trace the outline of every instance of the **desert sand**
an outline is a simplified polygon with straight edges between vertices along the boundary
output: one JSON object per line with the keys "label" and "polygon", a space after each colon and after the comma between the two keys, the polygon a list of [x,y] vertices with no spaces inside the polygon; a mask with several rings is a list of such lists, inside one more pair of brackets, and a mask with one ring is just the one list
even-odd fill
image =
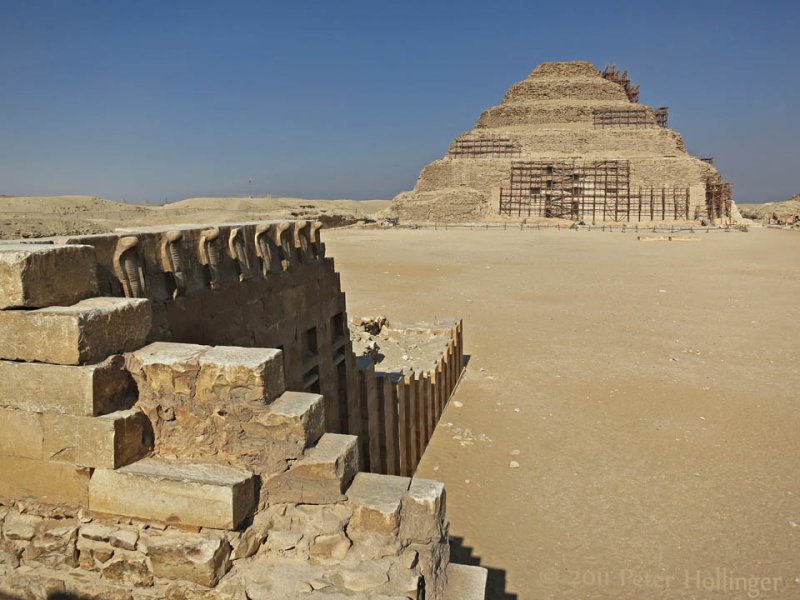
{"label": "desert sand", "polygon": [[390,201],[380,200],[314,200],[270,197],[250,198],[231,197],[223,198],[192,198],[161,206],[128,204],[91,196],[0,196],[0,238],[33,237],[101,233],[127,226],[204,223],[221,223],[248,220],[264,220],[279,218],[319,219],[327,226],[341,226],[365,219],[388,206]]}
{"label": "desert sand", "polygon": [[[382,314],[409,321],[456,314],[464,317],[468,369],[423,458],[417,475],[445,481],[455,557],[490,567],[490,598],[523,600],[744,598],[795,599],[800,597],[800,484],[796,475],[800,456],[800,309],[800,236],[797,232],[755,229],[749,233],[714,231],[695,243],[636,241],[636,235],[596,231],[527,231],[336,230],[324,234],[330,255],[335,257],[352,314]],[[758,595],[748,596],[741,586],[753,584]]]}
{"label": "desert sand", "polygon": [[[341,275],[350,315],[387,315],[393,320],[409,322],[462,315],[469,367],[422,460],[417,475],[445,481],[456,561],[478,563],[490,569],[489,599],[521,600],[746,598],[793,599],[800,597],[800,484],[796,475],[800,456],[800,310],[800,235],[794,231],[751,229],[750,233],[715,231],[698,235],[700,242],[637,242],[635,233],[606,232],[591,230],[328,230],[323,237]],[[2,236],[105,231],[119,225],[235,220],[279,216],[340,207],[303,200],[190,200],[163,208],[111,205],[99,199],[4,199],[0,199]],[[386,203],[359,203],[351,208],[374,210]],[[747,595],[740,586],[753,584],[758,595]]]}

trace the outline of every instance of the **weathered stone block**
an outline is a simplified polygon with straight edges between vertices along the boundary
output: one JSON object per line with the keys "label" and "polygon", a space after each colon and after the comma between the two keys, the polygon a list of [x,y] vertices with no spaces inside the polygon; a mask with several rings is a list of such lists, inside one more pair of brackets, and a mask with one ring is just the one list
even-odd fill
{"label": "weathered stone block", "polygon": [[437,542],[441,540],[444,534],[445,502],[445,493],[444,484],[437,481],[413,478],[411,482],[409,489],[403,496],[401,512],[400,538],[403,543],[420,543]]}
{"label": "weathered stone block", "polygon": [[261,421],[271,410],[270,400],[283,391],[282,356],[277,349],[218,347],[158,342],[127,356],[128,367],[138,386],[139,394],[137,405],[149,417],[154,430],[156,454],[162,457],[205,460],[209,457],[220,457],[226,462],[260,474],[274,473],[286,469],[286,459],[298,457],[305,445],[292,453],[291,442],[283,443],[274,439]]}
{"label": "weathered stone block", "polygon": [[447,585],[443,596],[443,600],[485,600],[486,588],[488,570],[482,567],[457,564],[451,563],[447,570]]}
{"label": "weathered stone block", "polygon": [[221,536],[217,536],[171,532],[161,536],[148,536],[145,542],[147,553],[155,575],[163,578],[186,580],[208,587],[214,587],[221,577],[230,569],[231,563],[229,559],[231,548],[228,542]]}
{"label": "weathered stone block", "polygon": [[197,396],[200,401],[217,402],[221,400],[230,400],[242,402],[272,402],[285,391],[282,351],[275,349],[216,346],[205,351],[199,358],[200,371],[197,383]]}
{"label": "weathered stone block", "polygon": [[4,539],[18,541],[28,541],[32,540],[36,533],[37,528],[42,521],[40,517],[34,515],[22,514],[15,511],[9,513],[3,523],[3,535]]}
{"label": "weathered stone block", "polygon": [[353,517],[348,526],[348,535],[353,539],[371,534],[377,534],[390,536],[397,533],[402,500],[411,483],[410,478],[368,473],[358,473],[347,492],[348,501],[353,506]]}
{"label": "weathered stone block", "polygon": [[98,293],[97,267],[94,248],[90,246],[76,245],[26,244],[0,244],[0,309],[13,308],[37,308],[57,305],[61,306],[70,305]]}
{"label": "weathered stone block", "polygon": [[142,460],[116,470],[97,469],[91,479],[89,497],[89,508],[94,511],[162,521],[166,523],[202,526],[223,529],[234,529],[253,511],[255,500],[254,480],[251,474],[235,469],[218,465],[200,464],[179,464],[151,458]]}
{"label": "weathered stone block", "polygon": [[126,586],[143,587],[148,587],[153,585],[153,577],[147,565],[146,557],[136,553],[118,553],[101,569],[101,577],[109,581]]}
{"label": "weathered stone block", "polygon": [[150,328],[150,302],[144,299],[114,298],[90,298],[67,307],[51,307],[34,310],[0,311],[0,359],[68,365],[74,365],[98,362],[113,354],[137,349],[143,345]]}
{"label": "weathered stone block", "polygon": [[307,451],[304,457],[293,464],[289,470],[270,479],[265,485],[270,503],[325,504],[334,503],[345,499],[344,491],[358,470],[357,436],[326,433],[322,436],[317,445]]}
{"label": "weathered stone block", "polygon": [[100,363],[83,366],[70,366],[7,361],[0,360],[0,405],[35,412],[51,412],[87,416],[93,416],[131,407],[135,400],[136,391],[131,376],[124,368],[124,359],[118,354]]}
{"label": "weathered stone block", "polygon": [[126,358],[127,367],[138,384],[141,398],[163,398],[167,403],[173,395],[188,397],[194,394],[196,381],[199,371],[199,356],[209,348],[201,345],[163,342],[156,342],[129,354]]}
{"label": "weathered stone block", "polygon": [[245,426],[245,434],[268,438],[274,442],[280,442],[286,453],[286,458],[296,458],[300,456],[305,448],[319,440],[325,431],[324,400],[321,395],[298,392],[285,392],[275,402],[270,405],[269,410],[255,419]]}
{"label": "weathered stone block", "polygon": [[320,560],[342,560],[346,555],[351,545],[351,542],[344,532],[337,532],[339,533],[318,535],[310,546],[309,555],[313,558]]}
{"label": "weathered stone block", "polygon": [[43,503],[54,504],[63,503],[78,506],[86,506],[88,501],[88,490],[90,473],[89,469],[65,463],[7,456],[0,456],[0,496],[17,499],[34,498]]}
{"label": "weathered stone block", "polygon": [[149,420],[143,413],[137,410],[125,410],[97,417],[83,417],[46,413],[42,415],[44,435],[43,451],[46,458],[55,461],[62,461],[83,466],[115,469],[135,461],[144,456],[152,449],[152,432]]}
{"label": "weathered stone block", "polygon": [[78,527],[76,522],[68,520],[54,519],[47,519],[41,523],[37,529],[37,534],[23,552],[23,559],[31,561],[35,561],[52,568],[59,568],[64,567],[71,568],[78,565],[78,555],[76,546]]}
{"label": "weathered stone block", "polygon": [[9,409],[0,409],[0,455],[37,459],[42,458],[43,438],[41,414],[23,410]]}

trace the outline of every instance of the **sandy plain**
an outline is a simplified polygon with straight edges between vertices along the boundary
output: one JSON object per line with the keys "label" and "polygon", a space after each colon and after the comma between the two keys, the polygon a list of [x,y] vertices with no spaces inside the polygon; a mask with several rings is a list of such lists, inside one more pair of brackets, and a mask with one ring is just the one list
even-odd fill
{"label": "sandy plain", "polygon": [[421,462],[417,475],[445,481],[455,558],[490,568],[489,598],[508,600],[785,598],[800,598],[800,304],[800,233],[752,228],[749,233],[714,231],[695,243],[637,241],[634,233],[590,231],[446,231],[418,230],[362,231],[327,231],[324,238],[341,274],[350,314],[384,314],[407,322],[457,314],[464,317],[468,369]]}
{"label": "sandy plain", "polygon": [[[454,559],[490,568],[489,599],[501,600],[800,598],[800,342],[800,232],[751,228],[749,233],[717,231],[698,235],[700,242],[637,242],[635,233],[606,232],[591,230],[326,230],[323,236],[341,274],[350,315],[388,315],[392,320],[409,322],[462,315],[469,367],[425,454],[417,474],[446,482]],[[100,232],[122,226],[307,216],[320,211],[354,210],[367,215],[386,206],[385,202],[313,206],[320,201],[261,199],[195,199],[169,208],[125,206],[95,198],[0,198],[0,237]]]}

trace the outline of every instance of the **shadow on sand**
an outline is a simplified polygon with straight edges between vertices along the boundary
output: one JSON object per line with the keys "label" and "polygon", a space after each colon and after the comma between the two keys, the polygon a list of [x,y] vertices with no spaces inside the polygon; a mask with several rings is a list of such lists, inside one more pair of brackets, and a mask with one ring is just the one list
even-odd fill
{"label": "shadow on sand", "polygon": [[505,570],[492,568],[481,565],[480,557],[473,554],[473,548],[463,545],[463,538],[452,536],[450,538],[451,562],[474,566],[483,566],[487,569],[488,573],[486,595],[486,600],[518,600],[518,595],[506,592],[506,574]]}

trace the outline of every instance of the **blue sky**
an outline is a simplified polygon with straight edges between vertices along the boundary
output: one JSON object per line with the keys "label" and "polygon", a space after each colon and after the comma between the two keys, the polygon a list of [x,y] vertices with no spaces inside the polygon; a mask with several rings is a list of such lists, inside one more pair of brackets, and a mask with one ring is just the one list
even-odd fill
{"label": "blue sky", "polygon": [[609,62],[628,68],[646,104],[670,106],[670,125],[682,133],[691,153],[714,155],[724,176],[733,182],[738,202],[781,200],[800,191],[800,1],[539,2],[531,1],[392,2],[218,1],[0,0],[0,194],[92,194],[121,200],[160,202],[198,195],[272,194],[311,197],[387,198],[413,186],[421,166],[444,154],[453,137],[471,128],[483,109],[499,103],[506,89],[543,60],[588,60],[600,67]]}

